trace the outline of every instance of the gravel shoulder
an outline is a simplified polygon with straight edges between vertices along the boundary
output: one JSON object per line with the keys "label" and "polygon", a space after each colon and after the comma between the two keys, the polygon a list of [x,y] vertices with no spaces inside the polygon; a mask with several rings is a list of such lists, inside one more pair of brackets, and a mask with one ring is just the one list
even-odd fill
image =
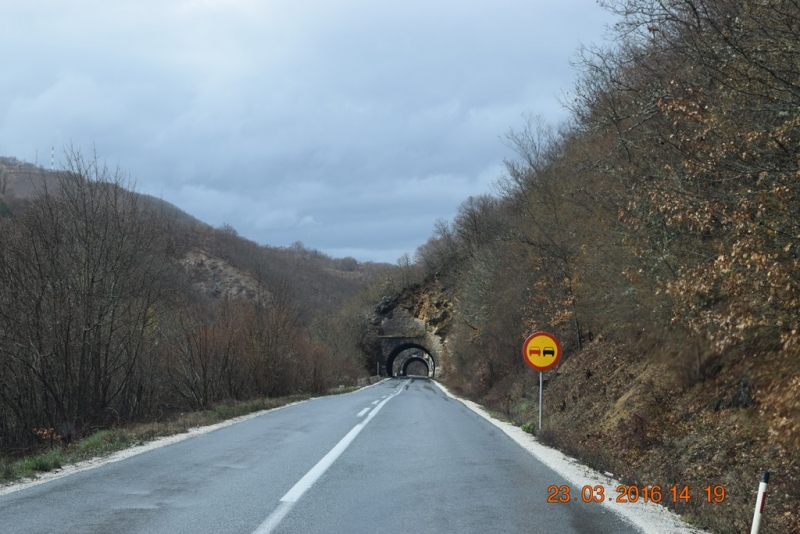
{"label": "gravel shoulder", "polygon": [[[573,492],[577,492],[584,486],[592,486],[603,485],[606,496],[617,496],[617,487],[623,484],[608,475],[596,471],[563,454],[559,451],[541,444],[531,435],[511,424],[491,417],[483,407],[476,403],[456,396],[440,383],[435,383],[450,397],[461,402],[477,414],[497,427],[532,455],[562,476],[571,483]],[[605,501],[600,504],[626,520],[641,530],[643,534],[697,534],[703,532],[682,521],[680,517],[663,506],[652,502],[620,503]]]}
{"label": "gravel shoulder", "polygon": [[[471,410],[497,427],[532,455],[556,471],[572,484],[573,492],[586,485],[603,485],[607,496],[617,495],[616,489],[621,483],[612,477],[589,468],[555,449],[543,445],[533,436],[511,424],[491,417],[481,405],[454,395],[438,381],[437,386],[450,397],[462,403]],[[0,486],[0,495],[4,495],[53,480],[122,460],[229,426],[300,403],[295,402],[276,408],[256,412],[215,424],[191,429],[184,433],[161,438],[105,456],[69,465],[53,471],[40,474],[35,478]],[[678,534],[697,534],[703,532],[683,522],[680,517],[662,506],[651,502],[624,503],[604,502],[600,504],[639,528],[645,534],[673,533]]]}

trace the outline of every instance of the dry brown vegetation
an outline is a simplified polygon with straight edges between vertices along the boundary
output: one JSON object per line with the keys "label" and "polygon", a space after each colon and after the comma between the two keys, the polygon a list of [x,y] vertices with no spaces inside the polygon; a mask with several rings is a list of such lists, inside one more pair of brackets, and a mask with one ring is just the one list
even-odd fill
{"label": "dry brown vegetation", "polygon": [[298,244],[287,249],[261,246],[240,237],[229,226],[213,229],[159,199],[133,193],[122,173],[72,151],[65,171],[51,172],[6,157],[0,160],[0,377],[0,455],[17,456],[50,447],[62,446],[100,430],[132,423],[157,423],[189,410],[204,411],[230,403],[325,392],[340,385],[354,385],[371,367],[360,345],[367,323],[342,312],[364,287],[377,284],[393,267],[332,258]]}
{"label": "dry brown vegetation", "polygon": [[80,431],[187,407],[201,407],[227,399],[323,389],[325,381],[373,369],[378,356],[372,312],[383,296],[400,295],[418,315],[438,316],[437,332],[447,339],[443,375],[451,386],[528,428],[536,418],[536,375],[522,363],[520,347],[527,333],[544,329],[559,336],[565,354],[558,368],[545,374],[543,440],[631,483],[701,487],[720,484],[728,490],[725,503],[679,502],[671,506],[698,525],[719,533],[747,531],[761,470],[772,471],[763,532],[800,532],[800,39],[800,4],[794,1],[612,0],[606,4],[621,16],[614,49],[585,49],[578,63],[582,73],[571,101],[572,122],[557,129],[534,117],[506,138],[519,157],[509,162],[499,195],[467,199],[452,222],[437,223],[433,237],[386,278],[380,267],[327,258],[301,247],[271,250],[175,214],[154,199],[139,205],[93,167],[80,164],[59,183],[66,190],[29,200],[12,195],[9,175],[0,176],[4,195],[0,223],[0,445],[6,450],[28,447],[43,440],[35,431],[48,428]]}
{"label": "dry brown vegetation", "polygon": [[741,532],[749,529],[760,471],[773,472],[764,531],[800,532],[800,293],[800,4],[794,1],[618,0],[606,4],[621,16],[614,49],[584,49],[578,62],[582,73],[571,102],[572,122],[557,129],[532,116],[523,130],[510,132],[506,139],[519,157],[509,162],[499,196],[467,199],[452,223],[438,223],[433,237],[417,251],[416,263],[426,278],[416,297],[445,292],[454,306],[446,333],[448,352],[444,368],[448,383],[519,423],[530,425],[536,418],[536,376],[524,364],[519,350],[526,335],[539,329],[554,332],[562,342],[565,357],[557,370],[546,372],[544,430],[540,438],[634,484],[724,486],[728,493],[725,503],[676,503],[673,508],[713,532]]}

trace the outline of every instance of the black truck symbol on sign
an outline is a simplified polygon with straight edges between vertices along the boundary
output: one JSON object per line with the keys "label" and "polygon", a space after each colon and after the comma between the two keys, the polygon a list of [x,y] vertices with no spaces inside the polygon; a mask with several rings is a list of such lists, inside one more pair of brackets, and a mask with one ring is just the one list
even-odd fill
{"label": "black truck symbol on sign", "polygon": [[543,356],[548,357],[555,357],[555,348],[553,347],[545,347],[543,351]]}

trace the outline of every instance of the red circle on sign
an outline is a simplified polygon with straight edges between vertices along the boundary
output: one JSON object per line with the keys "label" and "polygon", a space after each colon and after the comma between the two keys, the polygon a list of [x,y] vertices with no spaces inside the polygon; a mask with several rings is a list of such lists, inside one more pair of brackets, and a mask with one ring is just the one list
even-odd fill
{"label": "red circle on sign", "polygon": [[[537,332],[529,336],[523,344],[522,351],[523,359],[527,365],[536,370],[541,371],[546,371],[551,369],[557,365],[560,360],[561,354],[561,347],[559,342],[552,334],[544,332]],[[552,349],[555,353],[550,361],[548,354],[542,355],[542,350],[546,352]],[[546,363],[542,363],[543,357]]]}

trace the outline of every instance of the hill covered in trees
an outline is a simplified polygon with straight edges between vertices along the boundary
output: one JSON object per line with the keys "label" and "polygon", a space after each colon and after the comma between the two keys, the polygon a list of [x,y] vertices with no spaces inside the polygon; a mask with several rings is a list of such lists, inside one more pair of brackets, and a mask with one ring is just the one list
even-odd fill
{"label": "hill covered in trees", "polygon": [[[509,162],[498,194],[466,199],[453,221],[438,224],[431,239],[397,268],[330,259],[304,248],[273,249],[238,238],[230,228],[212,229],[155,199],[126,193],[119,176],[79,158],[36,198],[14,193],[14,177],[33,170],[24,165],[0,175],[0,442],[5,451],[31,446],[40,428],[86,429],[203,406],[221,399],[317,390],[352,378],[375,365],[370,315],[384,295],[414,310],[447,309],[447,323],[435,326],[445,342],[441,376],[454,388],[489,405],[496,412],[535,432],[537,377],[522,361],[520,346],[527,334],[543,329],[558,335],[565,353],[560,366],[545,374],[543,440],[630,484],[662,487],[663,502],[713,533],[747,531],[761,470],[773,472],[763,529],[776,532],[800,532],[800,180],[800,6],[793,1],[611,0],[606,5],[620,15],[614,49],[584,49],[579,59],[580,79],[566,104],[571,111],[571,122],[555,128],[532,116],[524,128],[505,137],[518,156]],[[691,488],[691,498],[671,500],[669,488]],[[726,490],[723,502],[706,499],[706,488]]]}
{"label": "hill covered in trees", "polygon": [[[800,533],[800,232],[800,5],[780,0],[752,2],[618,0],[607,4],[620,15],[615,49],[584,49],[579,62],[580,80],[568,102],[572,121],[557,129],[532,116],[523,130],[510,132],[505,139],[519,156],[506,163],[507,173],[496,194],[467,199],[452,222],[439,222],[432,238],[416,252],[417,275],[395,294],[404,300],[447,299],[453,304],[445,334],[444,380],[465,394],[482,400],[499,413],[535,431],[538,377],[522,362],[521,343],[529,333],[550,330],[560,338],[565,355],[558,369],[545,373],[543,440],[630,484],[693,487],[693,499],[664,502],[698,524],[719,533],[748,531],[761,470],[772,471],[767,531]],[[703,487],[724,487],[725,502],[707,502]]]}
{"label": "hill covered in trees", "polygon": [[73,151],[65,171],[51,172],[9,157],[0,160],[0,453],[16,453],[36,447],[55,434],[65,441],[120,423],[158,419],[179,411],[205,409],[219,402],[302,393],[317,393],[341,385],[351,385],[367,374],[365,356],[356,348],[360,327],[342,313],[364,288],[378,283],[394,269],[389,265],[358,262],[352,258],[334,259],[298,244],[285,248],[262,246],[242,238],[230,227],[215,229],[191,217],[164,201],[131,191],[122,173]]}

